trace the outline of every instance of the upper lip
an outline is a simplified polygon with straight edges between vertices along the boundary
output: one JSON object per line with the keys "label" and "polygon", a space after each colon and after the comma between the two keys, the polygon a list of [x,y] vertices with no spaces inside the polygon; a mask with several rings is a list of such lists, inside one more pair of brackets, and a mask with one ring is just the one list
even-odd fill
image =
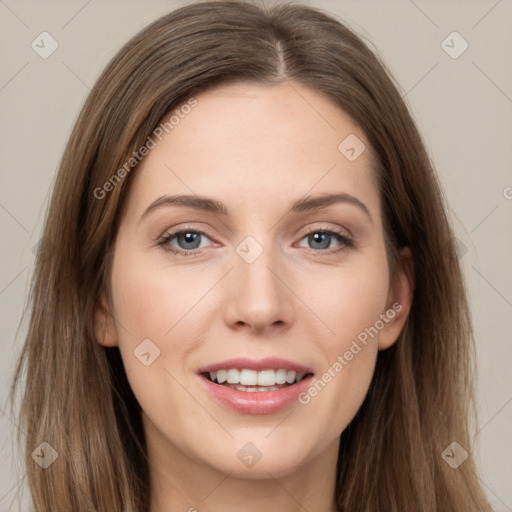
{"label": "upper lip", "polygon": [[309,373],[313,373],[311,369],[305,366],[292,361],[279,358],[271,357],[257,360],[242,357],[227,360],[201,367],[198,371],[199,373],[203,373],[221,370],[234,369],[249,369],[259,371],[274,369],[284,369],[290,371],[292,370],[296,372],[305,374]]}

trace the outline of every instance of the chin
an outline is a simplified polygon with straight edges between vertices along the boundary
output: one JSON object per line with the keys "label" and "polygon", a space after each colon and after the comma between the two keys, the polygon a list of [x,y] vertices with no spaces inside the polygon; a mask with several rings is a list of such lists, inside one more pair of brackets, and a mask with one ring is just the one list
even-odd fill
{"label": "chin", "polygon": [[[281,436],[277,436],[273,439],[267,438],[269,430],[265,429],[265,432],[251,436],[244,435],[245,441],[234,441],[231,446],[208,454],[207,460],[204,460],[204,452],[202,456],[205,464],[223,473],[227,473],[236,478],[253,479],[267,479],[271,477],[283,477],[295,472],[307,463],[307,453],[309,448],[305,448],[305,443],[298,439],[292,444]],[[209,445],[213,447],[213,442]]]}

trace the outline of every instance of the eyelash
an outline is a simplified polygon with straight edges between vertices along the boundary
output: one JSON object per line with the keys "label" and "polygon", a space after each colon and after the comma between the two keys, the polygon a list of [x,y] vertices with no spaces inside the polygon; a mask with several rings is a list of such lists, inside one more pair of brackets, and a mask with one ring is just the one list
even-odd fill
{"label": "eyelash", "polygon": [[[185,228],[169,233],[163,235],[158,243],[165,251],[170,252],[176,255],[187,257],[197,255],[198,249],[188,251],[180,249],[171,248],[169,242],[176,237],[185,233],[192,233],[205,236],[211,239],[212,237],[206,232],[191,228],[189,229]],[[355,247],[354,241],[348,238],[341,232],[335,229],[313,229],[302,236],[301,240],[313,234],[319,233],[333,236],[336,240],[342,244],[340,248],[334,250],[325,249],[317,250],[310,248],[309,249],[316,253],[321,253],[330,255],[344,251],[349,249]]]}

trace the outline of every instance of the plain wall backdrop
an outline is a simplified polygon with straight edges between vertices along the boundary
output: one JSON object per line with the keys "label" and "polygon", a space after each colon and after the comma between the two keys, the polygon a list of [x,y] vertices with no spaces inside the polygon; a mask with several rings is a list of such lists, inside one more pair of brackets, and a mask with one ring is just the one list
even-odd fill
{"label": "plain wall backdrop", "polygon": [[[479,426],[474,428],[473,447],[480,470],[480,478],[497,512],[512,511],[512,439],[512,374],[510,370],[512,315],[512,0],[444,1],[411,0],[381,1],[312,0],[303,2],[335,14],[371,43],[397,80],[428,147],[447,197],[468,287],[477,344]],[[17,329],[26,301],[34,260],[34,247],[38,241],[49,196],[63,149],[83,102],[106,63],[131,36],[158,17],[185,3],[179,0],[116,0],[46,1],[0,0],[0,42],[2,63],[0,73],[1,164],[0,169],[0,310],[1,326],[0,349],[0,511],[29,509],[20,449],[12,443],[18,427],[5,406],[16,358],[21,348],[26,328]],[[59,45],[50,56],[43,54],[52,50],[52,45]],[[20,502],[18,491],[26,496]]]}

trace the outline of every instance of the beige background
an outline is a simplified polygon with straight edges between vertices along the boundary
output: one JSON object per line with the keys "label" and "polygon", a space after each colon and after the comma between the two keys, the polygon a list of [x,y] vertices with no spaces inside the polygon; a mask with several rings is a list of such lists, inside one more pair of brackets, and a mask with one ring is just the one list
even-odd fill
{"label": "beige background", "polygon": [[[374,44],[401,86],[437,166],[451,209],[453,226],[458,237],[473,311],[477,339],[479,428],[474,437],[474,448],[481,472],[481,479],[497,512],[512,511],[512,443],[510,434],[512,422],[512,374],[510,370],[512,317],[512,49],[512,0],[460,1],[347,1],[321,0],[307,2],[339,16]],[[33,249],[40,235],[42,217],[61,154],[82,103],[98,75],[123,42],[149,22],[185,2],[177,1],[44,1],[0,0],[0,41],[2,63],[0,73],[1,144],[0,187],[0,316],[1,320],[0,409],[4,409],[15,358],[20,349],[25,329],[17,330],[34,261]],[[0,511],[29,509],[26,498],[20,504],[15,492],[25,484],[18,449],[13,447],[12,436],[17,427],[5,410],[0,416]],[[30,46],[42,31],[48,31],[60,46],[48,59],[42,59]],[[451,32],[458,31],[470,47],[453,60],[440,45]],[[453,51],[462,48],[456,38]]]}

